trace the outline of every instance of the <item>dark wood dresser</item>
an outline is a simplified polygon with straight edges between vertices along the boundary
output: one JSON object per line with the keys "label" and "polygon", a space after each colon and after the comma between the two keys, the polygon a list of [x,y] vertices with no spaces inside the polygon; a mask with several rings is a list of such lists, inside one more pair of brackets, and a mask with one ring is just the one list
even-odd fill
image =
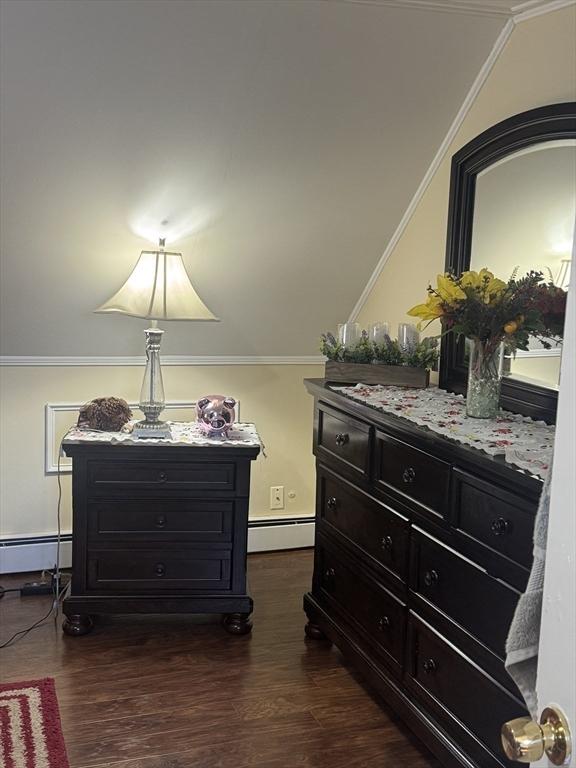
{"label": "dark wood dresser", "polygon": [[521,696],[504,669],[505,641],[515,606],[527,582],[532,556],[532,532],[542,482],[497,458],[449,440],[407,421],[354,402],[328,388],[323,380],[307,380],[306,386],[315,399],[314,448],[317,466],[316,548],[312,590],[304,597],[308,636],[332,641],[444,764],[456,768],[499,768],[516,765],[505,758],[500,745],[500,728],[505,721],[527,714]]}
{"label": "dark wood dresser", "polygon": [[189,446],[153,443],[122,444],[64,441],[64,450],[73,460],[73,570],[70,595],[64,600],[63,609],[66,616],[63,628],[68,635],[83,635],[93,627],[93,614],[154,613],[223,613],[225,627],[230,633],[243,634],[250,631],[253,602],[247,593],[246,576],[247,532],[251,462],[259,453],[259,445],[215,446]]}

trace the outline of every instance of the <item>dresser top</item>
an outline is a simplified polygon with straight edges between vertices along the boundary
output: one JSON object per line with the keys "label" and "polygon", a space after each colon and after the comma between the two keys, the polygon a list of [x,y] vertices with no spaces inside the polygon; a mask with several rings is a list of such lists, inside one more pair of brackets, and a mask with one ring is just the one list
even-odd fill
{"label": "dresser top", "polygon": [[[393,407],[394,401],[381,408],[361,391],[357,398],[355,393],[350,394],[351,387],[335,382],[329,382],[324,379],[306,379],[305,384],[309,392],[319,399],[385,429],[401,439],[418,442],[421,448],[429,452],[436,453],[446,460],[460,464],[465,463],[473,469],[505,476],[510,480],[514,479],[523,485],[537,489],[541,487],[542,477],[546,472],[536,465],[532,466],[519,460],[512,460],[514,446],[506,446],[507,440],[502,440],[503,445],[499,447],[492,442],[489,451],[482,450],[482,441],[471,434],[469,439],[451,434],[449,429],[440,430],[426,424],[419,418],[411,419],[406,409]],[[543,424],[532,422],[535,428],[546,427],[546,432],[551,429],[552,439],[554,429]],[[423,391],[429,399],[430,390],[417,390],[407,390],[414,396]],[[501,435],[504,439],[510,435]],[[548,443],[550,435],[546,434]]]}
{"label": "dresser top", "polygon": [[82,429],[78,427],[72,427],[63,440],[63,446],[95,444],[145,447],[175,447],[179,446],[204,448],[213,447],[226,449],[235,448],[262,448],[262,443],[254,424],[248,423],[236,423],[230,431],[227,437],[211,437],[205,434],[196,422],[167,422],[171,429],[171,438],[136,438],[129,431],[111,432]]}

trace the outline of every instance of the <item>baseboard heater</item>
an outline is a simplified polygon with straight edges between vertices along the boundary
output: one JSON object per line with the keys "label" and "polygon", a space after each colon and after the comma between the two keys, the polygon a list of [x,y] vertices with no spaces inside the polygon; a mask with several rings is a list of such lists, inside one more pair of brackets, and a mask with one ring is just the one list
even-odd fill
{"label": "baseboard heater", "polygon": [[[249,521],[248,530],[248,552],[274,551],[312,547],[314,543],[314,516],[308,517],[282,518],[259,518]],[[55,534],[33,537],[23,537],[0,540],[0,574],[34,572],[53,567],[55,563],[57,538]],[[60,562],[63,569],[71,567],[72,533],[66,533],[61,536]]]}

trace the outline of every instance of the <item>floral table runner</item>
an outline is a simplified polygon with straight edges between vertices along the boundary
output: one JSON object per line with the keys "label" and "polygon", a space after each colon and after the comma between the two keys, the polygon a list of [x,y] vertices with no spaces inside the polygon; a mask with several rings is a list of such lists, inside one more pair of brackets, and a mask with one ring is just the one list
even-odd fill
{"label": "floral table runner", "polygon": [[471,446],[491,455],[503,455],[506,461],[545,479],[552,460],[555,432],[555,427],[520,415],[503,411],[494,419],[487,420],[471,418],[466,415],[466,401],[462,395],[455,395],[434,387],[420,390],[416,390],[393,386],[358,384],[354,386],[329,386],[333,390],[360,403],[409,420],[456,441]]}
{"label": "floral table runner", "polygon": [[[63,440],[63,445],[87,442],[102,442],[135,445],[145,444],[213,446],[233,447],[248,446],[263,446],[254,424],[246,423],[236,423],[229,432],[227,437],[208,437],[196,422],[172,422],[168,421],[171,431],[171,438],[135,438],[130,431],[112,432],[82,429],[78,427],[72,427]],[[129,422],[128,430],[134,422]]]}

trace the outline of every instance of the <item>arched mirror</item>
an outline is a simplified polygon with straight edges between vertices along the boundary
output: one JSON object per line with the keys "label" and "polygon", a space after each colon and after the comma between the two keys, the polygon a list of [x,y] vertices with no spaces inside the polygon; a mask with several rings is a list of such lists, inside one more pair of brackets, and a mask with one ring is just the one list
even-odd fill
{"label": "arched mirror", "polygon": [[[569,281],[576,219],[576,103],[564,103],[531,110],[503,121],[478,136],[454,155],[452,162],[446,264],[446,271],[460,274],[468,269],[477,270],[486,267],[498,277],[507,280],[516,268],[520,276],[531,270],[543,271],[546,281],[566,289]],[[562,343],[545,350],[534,338],[528,349],[506,359],[500,406],[512,411],[551,422],[555,420]],[[456,340],[450,333],[442,342],[440,373],[440,386],[454,392],[466,394],[467,352],[465,339]]]}

